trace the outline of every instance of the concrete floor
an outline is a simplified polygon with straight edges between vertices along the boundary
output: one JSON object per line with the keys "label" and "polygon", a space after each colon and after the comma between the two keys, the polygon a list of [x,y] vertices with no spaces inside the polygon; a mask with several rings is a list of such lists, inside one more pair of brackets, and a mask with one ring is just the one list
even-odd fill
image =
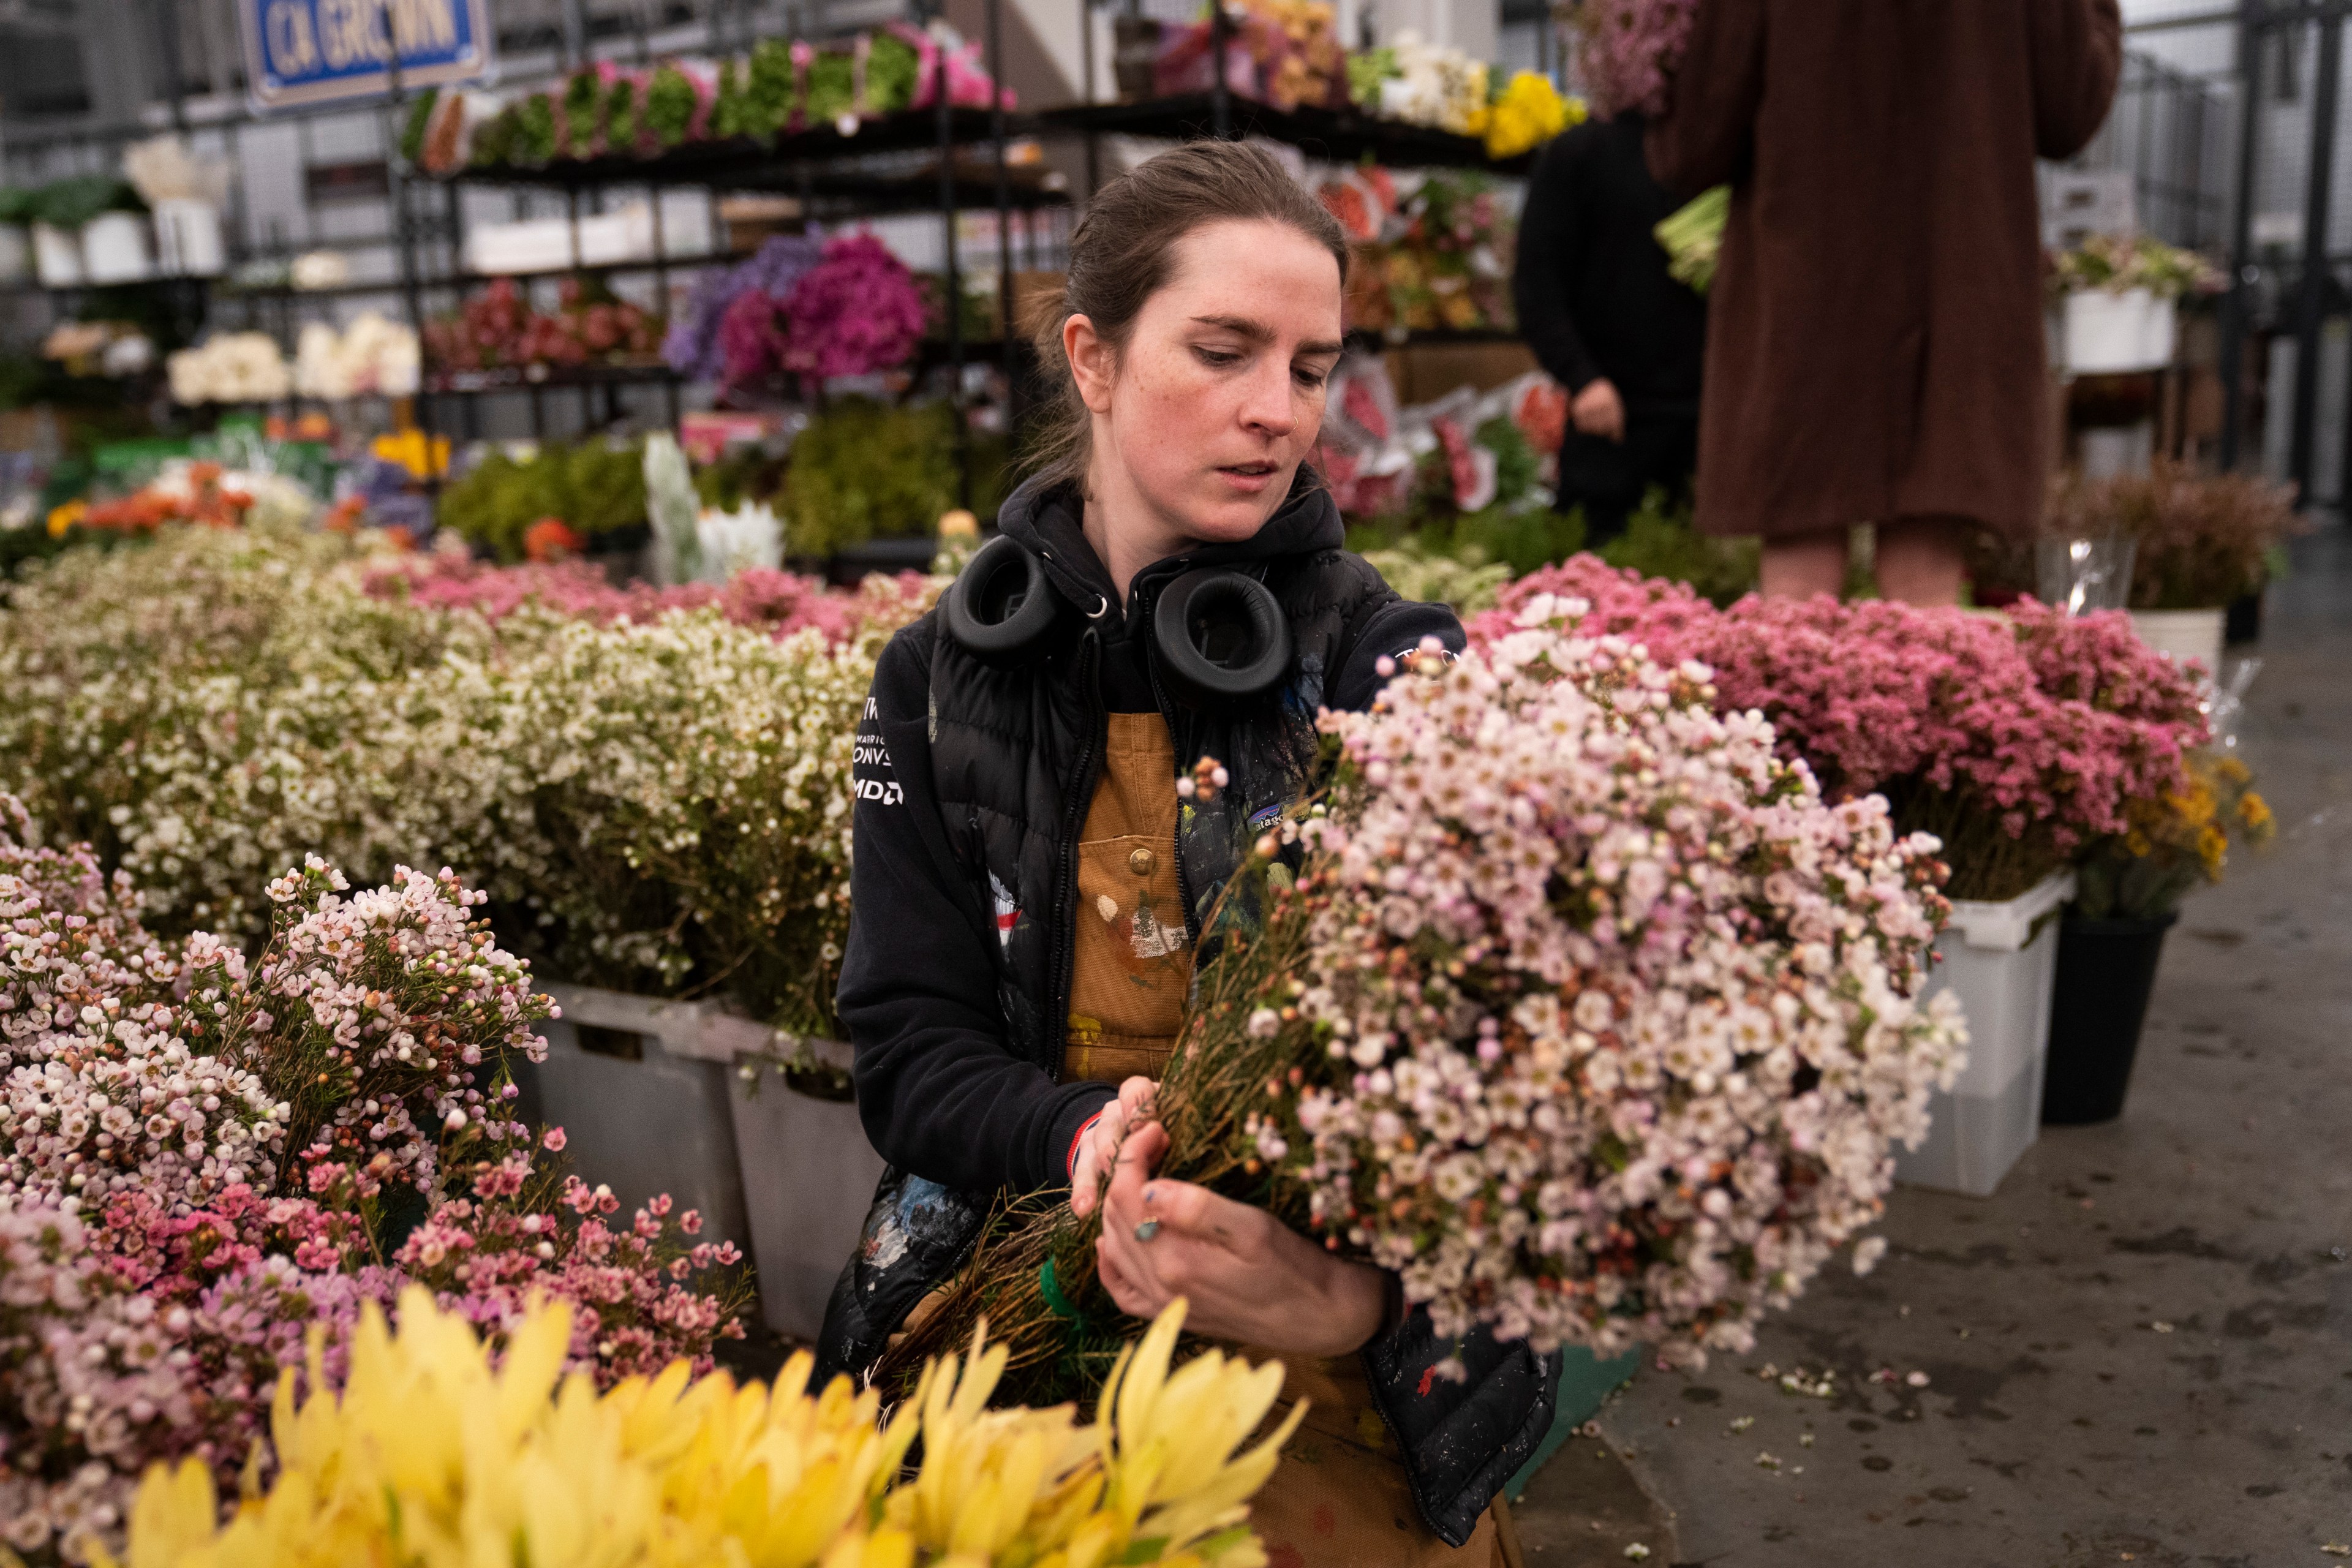
{"label": "concrete floor", "polygon": [[[1870,1278],[1830,1270],[1793,1310],[1765,1324],[1756,1352],[1693,1375],[1645,1371],[1531,1487],[1517,1513],[1529,1568],[1613,1568],[1638,1542],[1652,1563],[1767,1568],[1887,1563],[2063,1568],[2124,1562],[2240,1568],[2352,1561],[2352,540],[2339,528],[2297,542],[2295,575],[2273,590],[2242,745],[2283,826],[2269,854],[2238,858],[2226,885],[2194,895],[2168,942],[2126,1115],[2105,1127],[2048,1129],[1990,1200],[1898,1189],[1885,1226],[1893,1248]],[[1800,1370],[1809,1384],[1833,1373],[1826,1395],[1783,1392],[1779,1374]]]}

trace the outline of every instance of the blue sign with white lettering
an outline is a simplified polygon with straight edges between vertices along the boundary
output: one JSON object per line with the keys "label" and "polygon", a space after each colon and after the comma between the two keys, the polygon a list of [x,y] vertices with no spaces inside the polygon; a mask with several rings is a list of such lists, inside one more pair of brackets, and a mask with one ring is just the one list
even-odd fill
{"label": "blue sign with white lettering", "polygon": [[492,60],[494,37],[485,0],[240,0],[238,9],[252,99],[263,109],[384,95],[391,90],[395,45],[400,86],[411,89],[472,79],[486,75]]}

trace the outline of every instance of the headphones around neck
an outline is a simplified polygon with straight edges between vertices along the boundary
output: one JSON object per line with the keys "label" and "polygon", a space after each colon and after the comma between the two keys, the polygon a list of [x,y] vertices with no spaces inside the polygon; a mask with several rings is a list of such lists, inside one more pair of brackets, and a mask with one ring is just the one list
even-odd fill
{"label": "headphones around neck", "polygon": [[[1292,658],[1292,641],[1287,622],[1272,591],[1253,576],[1229,568],[1203,567],[1181,574],[1163,589],[1152,607],[1152,637],[1158,671],[1177,699],[1194,708],[1261,697],[1278,686]],[[1033,552],[1001,534],[976,552],[940,602],[942,626],[952,640],[982,662],[1003,668],[1023,663],[1044,649],[1063,618],[1063,604],[1048,584],[1044,563]],[[1105,599],[1096,616],[1109,613]]]}

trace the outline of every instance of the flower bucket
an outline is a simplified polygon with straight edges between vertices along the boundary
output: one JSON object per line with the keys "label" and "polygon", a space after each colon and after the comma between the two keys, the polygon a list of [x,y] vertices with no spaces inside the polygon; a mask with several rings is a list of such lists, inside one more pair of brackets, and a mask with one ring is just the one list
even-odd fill
{"label": "flower bucket", "polygon": [[2202,661],[2209,678],[2219,678],[2227,617],[2227,609],[2218,607],[2210,609],[2149,611],[2133,610],[2129,612],[2136,633],[2151,648],[2182,662],[2194,658]]}
{"label": "flower bucket", "polygon": [[701,1239],[748,1244],[749,1236],[732,1122],[727,1106],[730,1067],[724,1059],[711,1059],[704,1039],[705,1005],[557,983],[543,984],[563,1015],[538,1026],[550,1048],[545,1063],[518,1066],[519,1116],[563,1127],[572,1167],[588,1183],[609,1184],[622,1204],[621,1217],[656,1194],[667,1192],[678,1210],[698,1209],[704,1219]]}
{"label": "flower bucket", "polygon": [[2095,920],[2069,916],[2061,922],[2042,1115],[2044,1125],[2082,1125],[2114,1120],[2123,1112],[2130,1075],[2167,933],[2179,918],[2176,910],[2157,917]]}
{"label": "flower bucket", "polygon": [[1955,901],[1951,923],[1937,942],[1937,962],[1925,996],[1948,988],[1961,1001],[1969,1028],[1968,1064],[1951,1092],[1937,1092],[1930,1100],[1931,1131],[1918,1150],[1896,1150],[1896,1177],[1909,1184],[1988,1196],[2038,1134],[2056,963],[2058,911],[2074,891],[2074,874],[2068,869],[2049,877],[2018,898],[2000,902]]}
{"label": "flower bucket", "polygon": [[79,233],[37,221],[31,227],[37,279],[47,288],[78,287],[85,281],[82,243]]}
{"label": "flower bucket", "polygon": [[156,201],[153,212],[159,269],[163,276],[217,277],[226,268],[219,211],[209,203],[194,198],[175,197]]}
{"label": "flower bucket", "polygon": [[[831,1290],[854,1248],[886,1163],[868,1142],[853,1100],[809,1091],[757,1061],[776,1039],[775,1032],[744,1020],[714,1014],[708,1022],[709,1041],[750,1060],[730,1078],[729,1100],[764,1322],[776,1332],[812,1341],[819,1334]],[[851,1058],[848,1045],[808,1039],[802,1049],[824,1068],[845,1072]]]}
{"label": "flower bucket", "polygon": [[150,221],[145,214],[118,211],[103,213],[84,226],[80,235],[86,279],[92,284],[110,284],[142,281],[154,274]]}
{"label": "flower bucket", "polygon": [[2116,374],[2156,369],[2171,363],[2177,336],[2177,312],[2173,300],[2157,299],[2150,289],[2140,288],[2117,292],[2092,289],[2066,294],[2062,309],[2061,338],[2064,368],[2074,374]]}
{"label": "flower bucket", "polygon": [[24,282],[32,275],[33,262],[30,233],[26,225],[14,223],[0,223],[0,284],[15,284]]}

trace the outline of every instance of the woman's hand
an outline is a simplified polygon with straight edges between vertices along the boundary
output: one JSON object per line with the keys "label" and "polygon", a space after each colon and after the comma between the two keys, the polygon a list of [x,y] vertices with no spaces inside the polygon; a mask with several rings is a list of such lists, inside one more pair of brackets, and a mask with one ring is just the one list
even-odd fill
{"label": "woman's hand", "polygon": [[1074,1215],[1082,1217],[1093,1212],[1099,1200],[1103,1185],[1114,1168],[1121,1144],[1131,1128],[1151,1117],[1157,1084],[1150,1079],[1135,1075],[1121,1082],[1118,1099],[1105,1107],[1101,1114],[1081,1136],[1078,1151],[1071,1169],[1070,1204]]}
{"label": "woman's hand", "polygon": [[[1334,1357],[1357,1351],[1380,1330],[1387,1311],[1388,1278],[1372,1266],[1340,1260],[1262,1210],[1220,1196],[1201,1186],[1151,1176],[1169,1142],[1164,1127],[1152,1122],[1130,1134],[1120,1150],[1105,1204],[1104,1230],[1097,1244],[1099,1272],[1119,1309],[1136,1317],[1151,1318],[1177,1296],[1188,1299],[1188,1331],[1282,1353]],[[1137,1226],[1158,1222],[1148,1241],[1136,1239]]]}

